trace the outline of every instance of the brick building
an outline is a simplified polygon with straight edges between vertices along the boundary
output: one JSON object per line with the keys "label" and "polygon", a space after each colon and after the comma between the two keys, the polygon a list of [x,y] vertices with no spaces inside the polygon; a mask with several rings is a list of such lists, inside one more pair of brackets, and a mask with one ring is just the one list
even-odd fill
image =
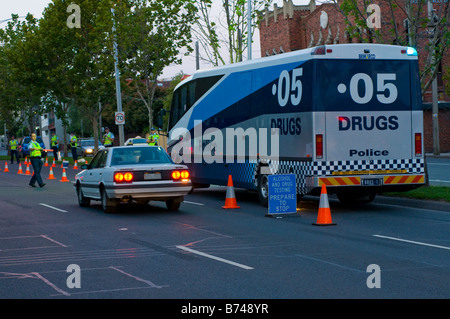
{"label": "brick building", "polygon": [[[272,11],[266,9],[259,24],[261,56],[268,56],[325,44],[337,44],[362,42],[361,37],[365,41],[376,42],[375,37],[365,30],[358,30],[360,37],[351,36],[346,30],[346,24],[343,15],[334,3],[326,3],[318,5],[312,0],[306,5],[294,5],[292,0],[283,0],[283,7],[278,7],[275,3]],[[450,66],[450,55],[448,49],[438,70],[439,122],[440,152],[450,152],[450,97],[445,94],[445,82],[442,78],[442,70]],[[424,104],[424,142],[426,152],[433,152],[431,112],[431,86],[423,96]],[[421,30],[417,39],[416,47],[419,57],[419,67],[423,69],[428,53],[426,46],[429,42],[426,31]],[[396,10],[395,22],[398,33],[406,40],[408,36],[406,16],[401,10]],[[392,37],[390,33],[392,28],[391,21],[382,18],[380,31],[384,43],[388,43]],[[381,16],[391,16],[390,12],[384,1],[380,1]],[[433,6],[438,12],[448,0],[433,0]],[[427,14],[426,8],[423,14]]]}

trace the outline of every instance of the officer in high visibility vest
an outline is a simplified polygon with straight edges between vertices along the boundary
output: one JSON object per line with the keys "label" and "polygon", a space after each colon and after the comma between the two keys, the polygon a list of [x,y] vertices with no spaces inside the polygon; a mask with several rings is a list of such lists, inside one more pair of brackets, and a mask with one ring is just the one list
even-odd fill
{"label": "officer in high visibility vest", "polygon": [[14,156],[16,157],[17,163],[18,165],[20,161],[19,158],[19,156],[17,148],[18,144],[17,140],[16,140],[14,135],[10,137],[12,138],[11,139],[9,143],[10,144],[11,158],[11,164],[13,164],[14,160]]}
{"label": "officer in high visibility vest", "polygon": [[51,148],[52,148],[55,160],[58,160],[58,141],[58,137],[54,131],[52,133],[51,144]]}
{"label": "officer in high visibility vest", "polygon": [[105,128],[105,133],[103,137],[103,145],[106,147],[111,147],[113,146],[114,138],[114,134],[111,132],[110,132],[108,127]]}
{"label": "officer in high visibility vest", "polygon": [[45,184],[42,179],[40,174],[43,164],[42,160],[41,159],[41,151],[43,150],[39,143],[36,140],[36,134],[32,132],[31,136],[31,140],[29,144],[28,145],[30,153],[30,159],[32,167],[34,172],[30,181],[29,184],[32,187],[36,187],[35,182],[37,181],[38,183],[41,188],[45,186]]}
{"label": "officer in high visibility vest", "polygon": [[159,135],[156,133],[155,128],[152,127],[151,129],[151,133],[148,139],[147,140],[148,145],[155,146],[153,145],[158,145],[158,143]]}
{"label": "officer in high visibility vest", "polygon": [[74,132],[72,132],[70,136],[70,141],[72,156],[75,162],[76,160],[77,162],[77,156],[78,158],[77,151],[77,138]]}

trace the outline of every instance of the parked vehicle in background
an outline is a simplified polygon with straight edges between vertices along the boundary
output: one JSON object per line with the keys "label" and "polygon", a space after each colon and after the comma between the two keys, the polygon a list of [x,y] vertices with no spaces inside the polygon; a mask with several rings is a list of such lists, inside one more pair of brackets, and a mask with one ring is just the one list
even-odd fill
{"label": "parked vehicle in background", "polygon": [[[88,138],[90,139],[81,139],[78,141],[77,154],[79,156],[83,157],[94,156],[95,144],[95,142],[93,138]],[[98,145],[99,150],[105,148],[99,140]]]}
{"label": "parked vehicle in background", "polygon": [[[31,138],[30,136],[25,136],[27,137],[23,137],[19,143],[18,148],[19,153],[19,157],[23,157],[24,158],[30,155],[30,153],[28,147],[29,142],[30,144]],[[45,144],[40,136],[39,135],[36,139],[36,140],[40,145],[43,149],[46,149]]]}

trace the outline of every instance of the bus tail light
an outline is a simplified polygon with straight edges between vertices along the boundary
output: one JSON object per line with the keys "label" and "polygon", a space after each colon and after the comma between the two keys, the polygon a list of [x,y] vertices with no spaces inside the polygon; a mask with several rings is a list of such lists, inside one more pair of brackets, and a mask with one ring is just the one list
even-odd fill
{"label": "bus tail light", "polygon": [[415,156],[422,156],[422,134],[420,133],[415,133]]}
{"label": "bus tail light", "polygon": [[116,172],[114,175],[114,180],[116,183],[127,182],[132,182],[134,178],[134,176],[132,173],[128,172],[124,173],[120,172]]}
{"label": "bus tail light", "polygon": [[321,134],[317,134],[316,137],[316,158],[318,159],[322,159],[323,157],[323,135]]}

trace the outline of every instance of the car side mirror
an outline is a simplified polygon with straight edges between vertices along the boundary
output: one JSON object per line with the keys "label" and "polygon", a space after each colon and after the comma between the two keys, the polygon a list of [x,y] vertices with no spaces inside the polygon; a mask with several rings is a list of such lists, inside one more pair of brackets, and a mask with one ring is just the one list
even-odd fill
{"label": "car side mirror", "polygon": [[81,166],[82,171],[83,170],[89,169],[92,167],[88,164],[84,164],[82,165]]}

